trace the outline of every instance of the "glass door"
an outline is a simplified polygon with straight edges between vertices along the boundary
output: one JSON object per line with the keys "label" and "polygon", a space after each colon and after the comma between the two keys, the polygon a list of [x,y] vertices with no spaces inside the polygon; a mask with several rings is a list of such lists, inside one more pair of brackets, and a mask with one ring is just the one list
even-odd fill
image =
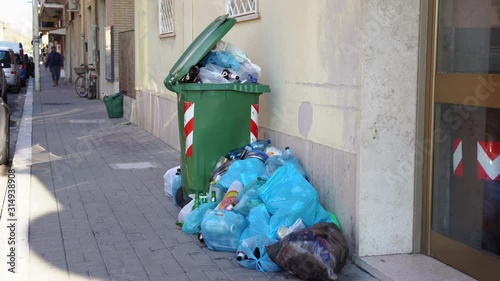
{"label": "glass door", "polygon": [[431,22],[433,65],[431,81],[432,103],[432,162],[430,218],[429,254],[438,259],[479,280],[500,280],[500,24],[500,0],[431,0],[431,8],[434,22]]}

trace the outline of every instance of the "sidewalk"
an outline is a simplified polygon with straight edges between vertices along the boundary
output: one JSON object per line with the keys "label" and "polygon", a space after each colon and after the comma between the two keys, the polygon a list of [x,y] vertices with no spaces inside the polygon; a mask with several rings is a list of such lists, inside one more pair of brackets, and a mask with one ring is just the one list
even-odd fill
{"label": "sidewalk", "polygon": [[[163,175],[166,170],[181,163],[179,153],[158,139],[124,119],[108,119],[104,104],[98,100],[88,100],[76,96],[73,84],[60,83],[60,87],[52,87],[49,74],[42,69],[42,92],[33,93],[29,90],[26,102],[31,102],[29,95],[33,98],[31,151],[26,143],[22,150],[30,155],[14,156],[14,165],[21,167],[15,174],[22,180],[16,187],[21,196],[17,204],[19,227],[16,234],[18,242],[17,257],[18,265],[16,275],[5,275],[8,280],[31,280],[36,281],[51,280],[135,280],[139,281],[156,280],[299,280],[281,273],[263,273],[241,267],[237,264],[234,253],[210,251],[193,236],[180,231],[175,223],[179,210],[163,193]],[[342,272],[340,280],[377,280],[349,262]],[[29,248],[23,244],[23,236],[27,233],[29,221]],[[4,261],[1,270],[6,273]]]}

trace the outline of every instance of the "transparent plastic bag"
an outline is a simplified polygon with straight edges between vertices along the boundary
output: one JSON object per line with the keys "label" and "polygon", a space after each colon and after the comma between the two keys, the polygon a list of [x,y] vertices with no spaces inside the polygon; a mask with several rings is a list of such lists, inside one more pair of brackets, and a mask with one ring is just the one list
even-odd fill
{"label": "transparent plastic bag", "polygon": [[231,83],[230,81],[226,79],[222,76],[222,71],[225,69],[213,64],[208,64],[204,67],[200,67],[199,77],[201,82],[204,83],[223,84],[227,83]]}
{"label": "transparent plastic bag", "polygon": [[201,230],[205,243],[210,250],[219,251],[235,252],[237,250],[242,232],[247,228],[248,222],[246,221],[245,217],[238,213],[224,210],[208,210],[205,214],[201,224]]}
{"label": "transparent plastic bag", "polygon": [[271,177],[277,169],[281,167],[286,163],[292,163],[295,167],[297,172],[303,176],[306,177],[306,175],[305,171],[301,165],[300,164],[298,160],[292,152],[290,148],[287,147],[284,152],[280,155],[275,155],[271,157],[266,161],[265,166],[265,174],[267,177]]}
{"label": "transparent plastic bag", "polygon": [[184,221],[182,228],[183,231],[190,234],[198,234],[201,230],[201,224],[204,216],[207,211],[215,209],[218,203],[216,202],[210,202],[208,203],[202,204],[197,208],[189,213],[185,216]]}
{"label": "transparent plastic bag", "polygon": [[269,146],[263,151],[269,156],[267,157],[278,156],[282,154],[282,151],[279,149],[273,146]]}
{"label": "transparent plastic bag", "polygon": [[233,210],[242,214],[248,216],[250,211],[254,208],[258,206],[263,202],[258,193],[258,188],[264,184],[266,180],[259,177],[256,180],[245,187],[239,192],[236,199],[237,203],[233,209]]}
{"label": "transparent plastic bag", "polygon": [[245,61],[249,61],[250,63],[250,60],[245,52],[231,43],[220,40],[217,44],[215,48],[215,51],[223,52],[224,51],[230,53],[233,58],[238,62],[241,63]]}
{"label": "transparent plastic bag", "polygon": [[235,69],[231,70],[238,76],[241,83],[257,83],[259,78],[260,78],[261,72],[261,68],[258,66],[254,64],[247,61],[241,63],[240,68],[236,70]]}

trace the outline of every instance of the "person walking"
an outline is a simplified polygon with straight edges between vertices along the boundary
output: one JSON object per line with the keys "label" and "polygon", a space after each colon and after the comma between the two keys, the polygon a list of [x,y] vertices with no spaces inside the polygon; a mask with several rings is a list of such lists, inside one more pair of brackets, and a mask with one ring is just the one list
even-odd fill
{"label": "person walking", "polygon": [[61,54],[57,52],[55,46],[51,46],[51,52],[48,54],[47,59],[45,63],[45,68],[49,67],[49,69],[52,75],[53,85],[54,86],[58,86],[58,81],[60,77],[60,72],[63,67],[63,59]]}

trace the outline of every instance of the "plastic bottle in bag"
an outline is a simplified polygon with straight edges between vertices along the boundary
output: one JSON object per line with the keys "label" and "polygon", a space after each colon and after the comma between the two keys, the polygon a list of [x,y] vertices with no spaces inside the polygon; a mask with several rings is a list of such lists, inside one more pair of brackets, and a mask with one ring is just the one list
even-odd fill
{"label": "plastic bottle in bag", "polygon": [[231,83],[231,82],[223,77],[222,73],[224,69],[225,68],[212,64],[208,64],[204,67],[200,68],[200,71],[198,75],[202,83],[209,83],[220,84]]}
{"label": "plastic bottle in bag", "polygon": [[182,78],[180,82],[183,83],[198,83],[199,81],[199,75],[200,69],[198,66],[194,65],[192,65],[187,74]]}
{"label": "plastic bottle in bag", "polygon": [[244,216],[241,215],[234,212],[223,210],[208,210],[205,214],[201,226],[201,230],[205,243],[210,250],[231,252],[235,253],[238,247],[241,234],[248,224]]}
{"label": "plastic bottle in bag", "polygon": [[238,80],[240,80],[239,76],[238,76],[229,70],[228,69],[224,69],[222,73],[222,76],[229,81],[233,83],[237,83],[241,82]]}
{"label": "plastic bottle in bag", "polygon": [[269,140],[257,140],[251,143],[250,145],[252,148],[252,149],[264,151],[267,147],[270,143],[271,145],[271,140],[267,139]]}
{"label": "plastic bottle in bag", "polygon": [[220,157],[212,174],[210,180],[210,182],[217,182],[220,178],[222,176],[225,174],[232,163],[233,161],[225,157]]}
{"label": "plastic bottle in bag", "polygon": [[222,200],[216,208],[216,209],[221,210],[226,210],[231,205],[236,202],[236,198],[239,192],[242,188],[243,187],[242,183],[238,181],[234,181],[229,187],[228,190]]}
{"label": "plastic bottle in bag", "polygon": [[247,146],[240,147],[232,150],[226,154],[225,158],[232,160],[239,159],[243,159],[248,152],[252,150],[252,149],[250,146],[246,145]]}
{"label": "plastic bottle in bag", "polygon": [[298,160],[292,152],[292,150],[288,147],[286,147],[285,150],[281,156],[284,162],[288,162],[293,163],[298,173],[305,177],[306,177],[306,175],[305,171],[301,165],[300,164]]}
{"label": "plastic bottle in bag", "polygon": [[260,67],[247,61],[246,61],[242,63],[241,63],[240,67],[238,70],[234,70],[235,74],[239,76],[240,78],[241,83],[257,83],[260,76],[260,71],[261,73]]}

